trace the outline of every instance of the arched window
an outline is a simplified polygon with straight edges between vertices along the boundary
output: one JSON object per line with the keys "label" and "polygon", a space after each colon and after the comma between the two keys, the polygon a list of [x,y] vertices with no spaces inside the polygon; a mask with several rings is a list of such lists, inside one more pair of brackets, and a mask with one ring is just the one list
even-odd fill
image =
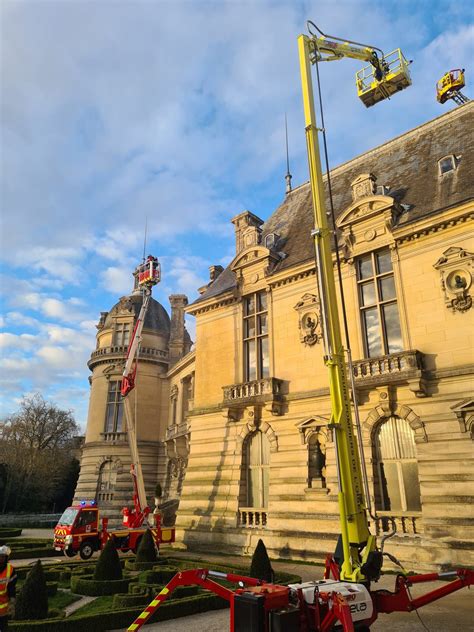
{"label": "arched window", "polygon": [[383,511],[421,511],[420,488],[414,434],[407,420],[392,416],[377,428],[374,445],[375,469],[375,494],[376,508]]}
{"label": "arched window", "polygon": [[250,507],[263,509],[268,507],[269,481],[270,445],[268,438],[264,433],[258,431],[247,439],[244,450],[242,485],[241,492],[241,504]]}
{"label": "arched window", "polygon": [[115,465],[112,461],[108,460],[103,463],[100,468],[99,473],[96,500],[99,502],[109,502],[113,500],[114,492],[116,483],[117,473]]}

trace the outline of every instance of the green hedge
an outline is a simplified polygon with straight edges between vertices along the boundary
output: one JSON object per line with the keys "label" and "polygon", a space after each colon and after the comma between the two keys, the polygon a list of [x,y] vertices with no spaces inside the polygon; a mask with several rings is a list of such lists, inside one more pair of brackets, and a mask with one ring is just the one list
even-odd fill
{"label": "green hedge", "polygon": [[4,527],[6,528],[0,528],[0,541],[1,541],[7,538],[15,538],[20,536],[22,532],[21,528]]}
{"label": "green hedge", "polygon": [[156,568],[156,567],[151,570],[147,570],[140,572],[139,577],[139,582],[146,584],[155,584],[159,583],[166,584],[178,573],[179,569],[176,567],[166,567]]}
{"label": "green hedge", "polygon": [[111,595],[128,591],[128,586],[131,581],[136,581],[135,578],[126,578],[119,580],[114,580],[98,581],[91,579],[86,579],[82,577],[73,577],[71,579],[71,589],[73,593],[90,596],[98,596]]}
{"label": "green hedge", "polygon": [[48,547],[28,548],[24,548],[20,549],[16,548],[16,547],[12,549],[12,553],[10,559],[14,560],[44,557],[56,557],[61,556],[61,553],[57,552],[49,545]]}
{"label": "green hedge", "polygon": [[149,604],[151,600],[148,592],[145,594],[115,594],[113,597],[113,605],[114,609],[118,609],[129,608],[137,606],[141,606],[145,607]]}
{"label": "green hedge", "polygon": [[47,581],[46,584],[48,597],[52,597],[57,594],[58,586],[58,582],[51,582]]}
{"label": "green hedge", "polygon": [[[129,609],[117,610],[113,612],[97,613],[93,615],[81,616],[73,614],[65,619],[52,619],[34,622],[9,622],[9,632],[102,632],[109,629],[123,629],[128,627],[143,610],[142,606]],[[202,594],[197,596],[185,598],[181,600],[166,601],[152,616],[148,622],[158,622],[207,611],[225,608],[229,605],[224,599],[212,594]]]}

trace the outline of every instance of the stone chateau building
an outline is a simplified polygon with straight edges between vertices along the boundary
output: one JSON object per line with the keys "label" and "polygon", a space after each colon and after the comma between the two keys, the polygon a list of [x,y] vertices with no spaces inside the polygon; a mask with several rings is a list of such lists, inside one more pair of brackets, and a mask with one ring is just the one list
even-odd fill
{"label": "stone chateau building", "polygon": [[[227,269],[212,265],[210,280],[190,306],[185,296],[171,296],[171,322],[164,308],[155,301],[147,320],[137,390],[138,438],[150,502],[157,481],[163,486],[163,505],[178,508],[176,517],[177,543],[183,547],[251,553],[260,537],[264,539],[271,556],[321,560],[333,549],[339,532],[334,445],[331,430],[328,379],[324,363],[311,228],[313,224],[309,184],[288,191],[282,204],[266,222],[248,210],[234,217],[236,252]],[[469,102],[332,170],[331,176],[342,267],[342,280],[352,352],[355,386],[373,511],[372,530],[383,536],[395,523],[397,531],[384,548],[416,569],[474,563],[473,497],[474,375],[474,175],[473,102]],[[96,348],[88,364],[92,372],[90,410],[76,498],[95,496],[107,514],[119,516],[119,508],[131,498],[130,459],[122,424],[119,383],[127,342],[141,298],[134,292],[100,317]],[[184,327],[184,312],[196,318],[195,351]]]}

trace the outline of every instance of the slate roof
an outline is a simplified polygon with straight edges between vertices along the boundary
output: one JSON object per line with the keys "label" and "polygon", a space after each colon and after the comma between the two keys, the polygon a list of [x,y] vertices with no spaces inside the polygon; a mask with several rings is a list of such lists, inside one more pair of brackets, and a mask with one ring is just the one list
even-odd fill
{"label": "slate roof", "polygon": [[[331,170],[331,184],[336,217],[352,203],[351,182],[364,173],[373,173],[377,179],[377,184],[391,187],[387,194],[409,208],[399,217],[399,225],[407,225],[422,218],[439,213],[448,207],[474,199],[474,102],[472,101],[377,147]],[[310,184],[306,183],[292,190],[262,227],[262,237],[270,233],[277,233],[281,238],[276,247],[287,255],[273,271],[280,271],[314,258],[314,249],[310,234],[313,227]],[[228,266],[221,274],[193,304],[209,299],[231,289],[237,285],[235,275]],[[438,161],[451,153],[460,158],[456,172],[447,176],[439,177]],[[329,204],[326,175],[324,176],[327,208]]]}
{"label": "slate roof", "polygon": [[[155,299],[151,298],[145,319],[144,328],[162,333],[166,336],[169,336],[170,330],[170,318],[164,307]],[[135,318],[137,318],[143,301],[143,296],[139,293],[136,294],[132,293],[126,298],[131,301],[134,311]],[[109,312],[104,323],[104,328],[109,328],[113,326],[113,318],[120,309],[120,300]]]}

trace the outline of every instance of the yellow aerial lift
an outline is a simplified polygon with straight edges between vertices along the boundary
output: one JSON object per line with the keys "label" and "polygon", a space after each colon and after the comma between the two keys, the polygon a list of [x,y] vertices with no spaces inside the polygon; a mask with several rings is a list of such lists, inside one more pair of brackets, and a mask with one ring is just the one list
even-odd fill
{"label": "yellow aerial lift", "polygon": [[458,106],[468,102],[469,98],[460,91],[465,87],[465,82],[464,69],[453,69],[446,73],[436,84],[437,100],[439,103],[443,104],[450,99],[454,101]]}
{"label": "yellow aerial lift", "polygon": [[[325,35],[310,21],[308,35],[301,35],[298,39],[308,155],[315,228],[312,233],[314,240],[326,362],[329,372],[331,407],[331,426],[334,431],[342,550],[328,560],[324,579],[285,586],[277,585],[252,578],[200,568],[178,572],[128,628],[128,632],[137,632],[178,586],[195,584],[214,592],[228,601],[230,606],[230,632],[356,632],[367,632],[380,613],[415,610],[474,582],[474,571],[459,569],[449,572],[407,576],[404,572],[397,576],[394,592],[371,589],[371,582],[379,579],[382,563],[382,552],[377,549],[375,537],[369,531],[366,483],[363,478],[360,456],[351,418],[351,400],[346,372],[346,355],[341,336],[331,248],[331,232],[328,226],[314,103],[311,74],[311,64],[348,57],[369,62],[370,68],[357,72],[357,89],[364,104],[368,107],[411,85],[408,64],[399,49],[387,57],[379,49]],[[413,584],[440,580],[449,580],[445,585],[413,599],[409,590]],[[217,582],[224,581],[239,585],[233,590]],[[396,65],[387,61],[389,57],[396,59]]]}
{"label": "yellow aerial lift", "polygon": [[329,371],[332,412],[331,425],[334,431],[337,462],[338,492],[341,530],[342,556],[341,579],[356,582],[377,579],[382,565],[382,555],[376,548],[375,536],[369,533],[366,501],[364,491],[361,465],[352,422],[351,401],[346,373],[346,357],[342,341],[333,268],[330,232],[328,226],[312,85],[311,65],[320,61],[331,61],[347,57],[370,62],[370,66],[357,73],[356,78],[358,93],[364,104],[368,107],[411,85],[407,62],[399,49],[390,54],[390,58],[398,60],[396,67],[388,63],[382,51],[373,47],[325,35],[312,22],[308,22],[309,35],[300,35],[298,41],[308,157],[315,226],[313,233],[317,265],[317,274],[322,312],[323,337],[325,349],[325,361]]}

